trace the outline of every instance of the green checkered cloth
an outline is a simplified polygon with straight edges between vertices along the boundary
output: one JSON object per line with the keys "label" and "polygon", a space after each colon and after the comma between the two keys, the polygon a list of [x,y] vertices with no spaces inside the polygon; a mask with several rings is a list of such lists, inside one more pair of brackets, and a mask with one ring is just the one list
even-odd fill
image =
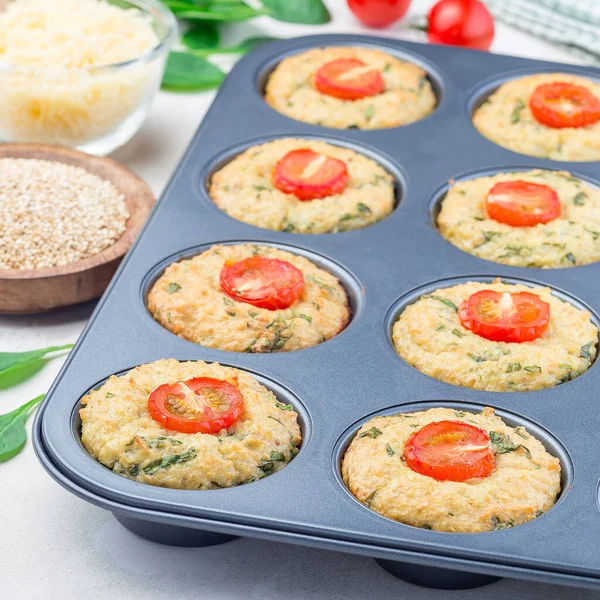
{"label": "green checkered cloth", "polygon": [[563,46],[575,53],[595,63],[600,65],[600,0],[483,0],[496,18],[510,25]]}

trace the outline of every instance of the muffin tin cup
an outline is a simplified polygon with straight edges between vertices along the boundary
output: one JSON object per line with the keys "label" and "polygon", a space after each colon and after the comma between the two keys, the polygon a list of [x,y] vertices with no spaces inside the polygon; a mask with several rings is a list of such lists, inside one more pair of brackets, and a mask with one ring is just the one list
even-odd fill
{"label": "muffin tin cup", "polygon": [[[50,391],[34,423],[34,446],[44,467],[63,486],[88,501],[112,511],[127,528],[147,538],[171,544],[203,544],[227,540],[202,533],[252,536],[361,554],[383,560],[385,568],[418,583],[447,588],[468,587],[489,582],[488,577],[507,576],[600,589],[600,555],[594,550],[600,537],[599,478],[594,436],[600,420],[594,397],[600,384],[599,363],[566,385],[532,392],[486,392],[451,385],[424,375],[399,358],[389,340],[390,323],[400,304],[420,287],[453,285],[452,280],[505,278],[549,287],[599,314],[600,302],[596,286],[600,264],[554,270],[524,269],[483,261],[454,247],[441,237],[432,222],[432,200],[448,181],[462,174],[502,170],[505,166],[569,170],[589,180],[597,178],[597,163],[563,163],[519,155],[485,140],[469,122],[473,93],[488,81],[531,70],[561,71],[561,65],[450,48],[347,35],[329,35],[274,42],[241,59],[229,76],[132,251],[127,256]],[[487,406],[543,428],[557,444],[549,446],[566,464],[567,485],[558,504],[541,517],[516,528],[480,534],[452,534],[415,528],[384,518],[357,502],[339,482],[339,440],[370,415],[431,402]],[[89,457],[79,441],[77,410],[82,395],[111,375],[147,362],[169,357],[221,363],[248,371],[298,407],[306,436],[298,456],[280,472],[254,483],[230,489],[199,491],[160,488],[121,478]],[[192,255],[216,243],[241,242],[273,245],[304,254],[337,276],[348,291],[354,315],[349,326],[337,337],[305,350],[266,355],[227,352],[197,345],[172,334],[153,320],[144,304],[148,286],[171,260]],[[214,206],[205,189],[211,170],[245,146],[283,136],[319,138],[363,151],[390,170],[402,187],[396,210],[388,218],[367,228],[335,234],[304,235],[264,230],[232,219]],[[435,112],[423,120],[404,127],[368,131],[328,129],[291,120],[268,107],[259,94],[267,72],[283,56],[321,45],[371,45],[430,68],[440,103]],[[568,71],[598,78],[598,69],[568,67]],[[419,572],[414,564],[433,570]]]}

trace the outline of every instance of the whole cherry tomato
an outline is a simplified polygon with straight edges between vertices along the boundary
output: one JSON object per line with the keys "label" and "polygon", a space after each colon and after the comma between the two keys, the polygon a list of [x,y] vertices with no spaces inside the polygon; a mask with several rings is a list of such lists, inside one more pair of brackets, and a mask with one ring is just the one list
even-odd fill
{"label": "whole cherry tomato", "polygon": [[405,15],[410,5],[410,0],[348,0],[349,7],[356,17],[365,25],[369,27],[379,28],[388,26],[400,19]]}
{"label": "whole cherry tomato", "polygon": [[483,3],[478,0],[441,0],[433,6],[428,15],[427,35],[430,42],[440,44],[452,45],[481,50],[489,50],[493,40],[495,31],[493,17]]}

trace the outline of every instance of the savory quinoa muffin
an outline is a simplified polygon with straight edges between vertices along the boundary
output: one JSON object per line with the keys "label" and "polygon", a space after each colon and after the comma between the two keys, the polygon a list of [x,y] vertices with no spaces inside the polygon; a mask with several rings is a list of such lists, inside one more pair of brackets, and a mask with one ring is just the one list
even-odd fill
{"label": "savory quinoa muffin", "polygon": [[350,310],[346,293],[336,278],[304,257],[271,247],[251,244],[235,245],[216,245],[199,255],[170,265],[152,287],[148,295],[148,308],[156,320],[172,333],[196,343],[222,350],[255,353],[269,353],[302,349],[319,344],[337,335],[349,322]]}
{"label": "savory quinoa muffin", "polygon": [[490,391],[528,391],[551,387],[573,379],[588,369],[595,358],[598,333],[589,313],[557,298],[546,288],[504,283],[498,280],[490,283],[471,282],[437,290],[420,298],[414,303],[406,307],[393,327],[392,335],[395,349],[407,362],[427,375],[455,385]]}
{"label": "savory quinoa muffin", "polygon": [[218,207],[233,218],[261,228],[294,233],[333,233],[355,229],[373,224],[389,215],[394,207],[394,178],[374,161],[351,150],[316,140],[286,138],[251,147],[214,174],[210,184],[209,195]]}
{"label": "savory quinoa muffin", "polygon": [[569,173],[540,170],[527,172],[505,173],[454,183],[443,200],[437,222],[442,236],[459,249],[484,259],[513,266],[545,268],[563,268],[600,261],[600,191],[586,184]]}
{"label": "savory quinoa muffin", "polygon": [[81,437],[84,446],[91,456],[116,473],[130,479],[157,486],[194,490],[226,488],[252,482],[278,471],[291,461],[298,451],[302,435],[292,406],[278,402],[273,393],[261,385],[249,374],[241,370],[203,362],[179,362],[172,358],[138,366],[122,376],[114,376],[83,398]]}
{"label": "savory quinoa muffin", "polygon": [[405,524],[438,531],[468,533],[494,531],[519,525],[538,517],[553,506],[560,492],[560,461],[546,451],[543,445],[522,427],[509,427],[488,407],[478,414],[446,408],[435,408],[425,411],[375,417],[362,426],[346,452],[342,465],[342,476],[351,493],[360,501],[379,514]]}
{"label": "savory quinoa muffin", "polygon": [[600,161],[600,85],[587,78],[567,73],[550,73],[533,75],[511,80],[499,87],[473,114],[473,123],[482,135],[501,146],[522,154],[563,161]]}
{"label": "savory quinoa muffin", "polygon": [[284,59],[271,74],[266,86],[265,100],[275,110],[293,119],[313,124],[342,129],[377,129],[405,125],[422,119],[434,111],[436,98],[425,71],[415,64],[403,61],[379,50],[357,47],[343,46],[312,49]]}

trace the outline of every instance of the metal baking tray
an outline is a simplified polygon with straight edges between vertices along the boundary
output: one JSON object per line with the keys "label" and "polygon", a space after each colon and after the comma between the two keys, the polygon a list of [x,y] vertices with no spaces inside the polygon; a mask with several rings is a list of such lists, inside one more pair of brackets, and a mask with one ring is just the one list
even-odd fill
{"label": "metal baking tray", "polygon": [[[488,262],[458,250],[441,237],[434,224],[435,211],[451,179],[529,168],[565,169],[595,184],[599,163],[563,163],[516,154],[483,138],[471,124],[470,112],[504,80],[533,73],[563,71],[599,79],[597,70],[443,47],[352,35],[309,36],[270,44],[242,59],[229,75],[135,246],[127,256],[46,398],[34,424],[34,446],[43,466],[61,485],[88,501],[112,511],[124,525],[143,537],[170,544],[193,545],[216,543],[240,534],[367,555],[379,559],[385,568],[412,581],[436,587],[455,588],[481,585],[500,575],[600,589],[600,552],[599,468],[594,444],[600,417],[594,398],[600,383],[598,363],[577,379],[553,388],[523,393],[484,392],[447,384],[418,372],[395,353],[390,338],[391,325],[403,307],[431,289],[472,279],[489,280],[496,277],[551,286],[556,293],[590,309],[596,319],[600,311],[599,264],[557,270],[524,269]],[[78,408],[81,396],[110,376],[144,363],[164,358],[214,361],[247,370],[299,412],[304,441],[296,458],[279,473],[254,483],[230,489],[198,491],[158,488],[122,478],[92,459],[80,445]],[[479,534],[442,533],[403,525],[374,513],[352,497],[340,480],[340,458],[359,426],[373,415],[416,410],[440,405],[477,410],[492,405],[508,423],[525,425],[562,462],[563,490],[558,503],[544,515],[519,527]],[[197,345],[173,335],[153,320],[144,303],[148,287],[171,261],[196,254],[215,243],[233,243],[242,241],[270,244],[305,255],[340,278],[349,295],[353,316],[350,325],[334,339],[305,350],[275,354],[230,353]],[[207,196],[206,186],[211,173],[251,145],[287,136],[312,137],[354,149],[375,159],[395,176],[398,207],[388,218],[371,227],[337,234],[304,235],[264,230],[235,220],[222,213]],[[294,121],[272,110],[261,98],[266,77],[283,57],[315,46],[356,45],[375,47],[425,67],[439,100],[434,114],[409,126],[371,131],[329,129]]]}

